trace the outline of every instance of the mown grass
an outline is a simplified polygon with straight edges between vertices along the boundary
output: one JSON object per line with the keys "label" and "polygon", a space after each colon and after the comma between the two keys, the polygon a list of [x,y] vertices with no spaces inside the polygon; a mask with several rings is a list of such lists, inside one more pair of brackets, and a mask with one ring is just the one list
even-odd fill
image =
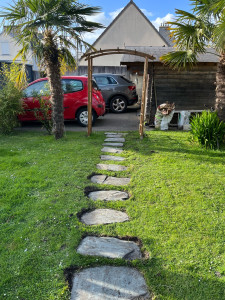
{"label": "mown grass", "polygon": [[[65,275],[76,269],[102,265],[128,265],[136,268],[143,273],[149,288],[156,299],[197,300],[225,299],[225,251],[224,246],[225,160],[224,151],[207,151],[190,142],[188,133],[180,132],[148,132],[144,140],[140,140],[137,133],[130,133],[126,138],[125,150],[123,154],[128,160],[120,163],[129,166],[128,171],[116,173],[96,170],[96,164],[100,162],[99,156],[102,142],[104,138],[103,133],[95,134],[89,139],[84,133],[68,133],[65,139],[55,142],[52,137],[40,135],[39,133],[22,133],[8,137],[0,137],[0,177],[1,225],[0,268],[1,272],[0,299],[69,299],[68,279]],[[142,251],[150,255],[144,259],[127,262],[97,257],[84,257],[76,253],[76,249],[82,237],[88,234],[140,238],[142,242]],[[83,194],[86,186],[99,186],[92,184],[87,177],[93,172],[121,176],[131,176],[131,185],[123,189],[130,191],[131,198],[123,202],[92,202]],[[103,208],[125,209],[130,218],[130,222],[96,226],[86,226],[78,221],[77,213],[84,209]]]}

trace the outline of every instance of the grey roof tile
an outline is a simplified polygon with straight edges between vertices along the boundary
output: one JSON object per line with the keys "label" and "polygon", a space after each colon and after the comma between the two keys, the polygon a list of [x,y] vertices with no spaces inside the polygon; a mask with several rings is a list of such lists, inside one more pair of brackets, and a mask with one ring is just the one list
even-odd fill
{"label": "grey roof tile", "polygon": [[[144,46],[136,46],[138,47],[132,46],[127,46],[126,49],[132,50],[136,50],[142,52],[153,55],[156,59],[152,62],[160,62],[160,57],[165,54],[171,52],[175,51],[175,47],[167,47],[157,46],[159,47],[151,46],[148,47]],[[219,60],[219,56],[215,49],[211,48],[207,48],[207,53],[198,55],[198,61],[201,62],[210,62],[217,63]],[[121,62],[122,64],[134,62],[144,62],[144,58],[138,56],[134,56],[126,54],[122,56]]]}

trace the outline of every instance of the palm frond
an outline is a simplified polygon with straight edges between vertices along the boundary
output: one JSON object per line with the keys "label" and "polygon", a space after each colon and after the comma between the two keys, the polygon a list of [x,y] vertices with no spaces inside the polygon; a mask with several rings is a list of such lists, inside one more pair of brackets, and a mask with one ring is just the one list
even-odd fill
{"label": "palm frond", "polygon": [[207,7],[208,11],[210,11],[214,13],[214,14],[218,16],[219,15],[224,12],[225,8],[225,0],[208,0]]}
{"label": "palm frond", "polygon": [[217,25],[214,29],[213,38],[216,49],[221,52],[222,51],[224,51],[225,47],[225,15],[223,14],[220,19],[219,23]]}
{"label": "palm frond", "polygon": [[171,68],[180,70],[181,69],[189,67],[193,67],[193,65],[197,63],[197,58],[196,53],[195,53],[190,50],[186,51],[178,51],[170,52],[160,57],[160,60],[165,64],[170,66]]}
{"label": "palm frond", "polygon": [[70,71],[74,70],[76,67],[76,61],[74,57],[68,49],[69,48],[63,48],[61,49],[60,50],[59,55],[61,59],[61,60],[65,62],[67,66],[67,69]]}
{"label": "palm frond", "polygon": [[189,12],[183,11],[184,10],[175,9],[175,12],[178,20],[181,21],[187,21],[185,20],[191,21],[189,20],[193,21],[197,21],[198,19],[198,17],[196,15]]}

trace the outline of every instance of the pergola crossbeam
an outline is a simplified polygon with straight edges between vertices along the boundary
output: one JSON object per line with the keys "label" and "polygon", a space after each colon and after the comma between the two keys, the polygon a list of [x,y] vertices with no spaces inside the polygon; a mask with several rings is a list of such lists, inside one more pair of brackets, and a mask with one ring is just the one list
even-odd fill
{"label": "pergola crossbeam", "polygon": [[89,58],[89,57],[93,58],[106,55],[117,54],[126,54],[143,57],[148,57],[148,59],[153,60],[155,59],[155,57],[149,54],[134,50],[122,49],[116,48],[118,49],[108,49],[95,51],[88,53],[85,54],[81,57],[84,58],[86,62]]}

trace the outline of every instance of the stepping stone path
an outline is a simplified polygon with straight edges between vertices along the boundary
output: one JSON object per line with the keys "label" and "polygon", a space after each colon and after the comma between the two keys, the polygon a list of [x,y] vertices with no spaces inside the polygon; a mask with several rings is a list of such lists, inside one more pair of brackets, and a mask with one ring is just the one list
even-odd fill
{"label": "stepping stone path", "polygon": [[100,150],[103,152],[105,152],[114,153],[120,154],[124,151],[122,150],[117,148],[105,147]]}
{"label": "stepping stone path", "polygon": [[125,144],[121,143],[112,143],[108,142],[110,143],[105,143],[101,144],[104,146],[108,146],[121,147]]}
{"label": "stepping stone path", "polygon": [[123,200],[127,200],[129,198],[129,194],[125,192],[113,190],[110,190],[106,191],[100,191],[90,192],[88,195],[89,198],[95,201],[98,200],[108,201]]}
{"label": "stepping stone path", "polygon": [[98,237],[88,236],[83,239],[79,246],[77,250],[77,252],[84,255],[99,256],[111,258],[119,258],[128,260],[141,259],[142,255],[140,250],[137,244],[131,241],[120,240],[120,239],[109,237]]}
{"label": "stepping stone path", "polygon": [[122,138],[123,136],[118,134],[116,135],[109,134],[105,136],[108,138]]}
{"label": "stepping stone path", "polygon": [[[146,300],[150,298],[144,278],[136,269],[125,267],[101,266],[103,267],[88,268],[74,274],[71,296],[71,300],[129,300],[133,299],[138,300]],[[100,237],[88,236],[83,239],[78,247],[77,252],[83,255],[99,256],[113,259],[118,258],[128,260],[141,259],[142,255],[140,249],[136,243],[112,237]],[[81,222],[87,225],[95,225],[108,224],[129,221],[128,215],[124,212],[111,209],[97,209],[90,212],[84,213],[81,217]],[[125,133],[105,132],[106,138],[103,144],[102,152],[106,152],[116,154],[121,154],[123,150],[114,147],[122,147],[125,140]],[[129,195],[127,192],[115,190],[101,190],[90,192],[87,196],[94,201],[100,200],[105,201],[123,201],[129,199]],[[130,184],[130,178],[126,178],[113,177],[105,175],[93,175],[90,180],[94,183],[105,185],[124,186]],[[97,164],[98,170],[117,171],[126,171],[127,167],[116,164]],[[122,161],[126,159],[124,157],[109,155],[101,155],[101,160]]]}
{"label": "stepping stone path", "polygon": [[86,213],[82,215],[81,220],[84,224],[89,225],[95,225],[106,224],[122,222],[128,221],[129,219],[128,215],[125,213],[120,211],[109,209],[97,209],[93,211]]}
{"label": "stepping stone path", "polygon": [[97,164],[97,168],[101,170],[116,171],[123,171],[127,170],[127,167],[121,165],[107,164]]}
{"label": "stepping stone path", "polygon": [[80,272],[75,274],[73,281],[73,286],[71,294],[71,300],[119,300],[117,299],[125,300],[138,299],[145,300],[149,299],[148,291],[143,276],[136,270],[132,268],[124,267],[120,267],[104,266],[102,267],[98,267],[85,269]]}
{"label": "stepping stone path", "polygon": [[101,160],[106,160],[119,161],[123,161],[126,159],[124,158],[119,156],[105,155],[101,155]]}
{"label": "stepping stone path", "polygon": [[105,132],[105,135],[120,135],[125,136],[129,133],[123,133],[119,132],[121,133],[111,132]]}
{"label": "stepping stone path", "polygon": [[122,178],[112,177],[105,175],[95,175],[91,177],[91,181],[94,183],[101,184],[109,185],[122,186],[128,185],[130,182],[130,178]]}
{"label": "stepping stone path", "polygon": [[119,138],[112,137],[111,138],[107,138],[106,137],[105,142],[125,142],[125,138],[117,137]]}

